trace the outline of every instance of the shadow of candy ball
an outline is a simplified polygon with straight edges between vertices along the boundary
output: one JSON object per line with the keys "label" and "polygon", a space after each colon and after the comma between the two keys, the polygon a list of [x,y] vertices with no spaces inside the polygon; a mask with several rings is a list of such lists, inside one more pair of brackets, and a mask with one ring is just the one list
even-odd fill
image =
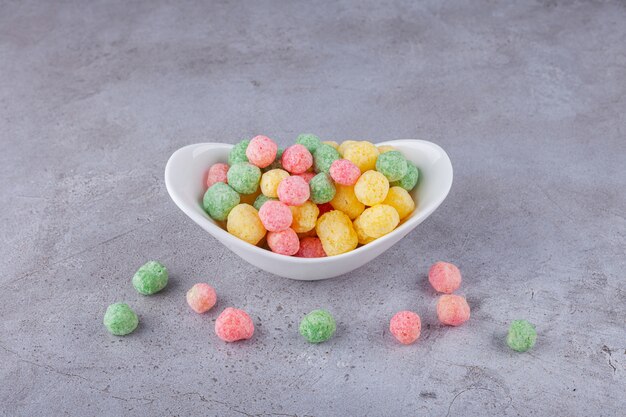
{"label": "shadow of candy ball", "polygon": [[302,320],[299,327],[300,334],[310,343],[320,343],[329,340],[334,334],[336,330],[336,323],[332,315],[328,312],[324,310],[314,310],[305,316]]}

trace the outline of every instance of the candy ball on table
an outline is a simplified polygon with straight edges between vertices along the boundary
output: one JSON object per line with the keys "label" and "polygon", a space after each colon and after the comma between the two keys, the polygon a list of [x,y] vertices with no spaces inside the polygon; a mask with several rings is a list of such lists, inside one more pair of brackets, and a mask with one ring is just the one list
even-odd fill
{"label": "candy ball on table", "polygon": [[164,265],[156,261],[149,261],[138,269],[132,279],[132,283],[135,289],[140,293],[144,295],[152,295],[162,290],[168,284],[168,270]]}
{"label": "candy ball on table", "polygon": [[266,201],[261,207],[259,211],[259,217],[265,229],[271,232],[278,232],[289,228],[293,220],[292,212],[287,205],[279,201]]}
{"label": "candy ball on table", "polygon": [[407,161],[400,151],[389,151],[379,155],[376,162],[376,170],[386,176],[390,182],[399,180],[405,176],[408,170],[408,166]]}
{"label": "candy ball on table", "polygon": [[273,163],[276,157],[278,148],[277,144],[266,136],[260,135],[253,138],[248,145],[246,149],[246,156],[250,163],[260,168],[264,168]]}
{"label": "candy ball on table", "polygon": [[421,331],[421,321],[419,315],[411,311],[400,311],[394,315],[390,321],[389,330],[399,342],[406,345],[414,342],[419,338]]}
{"label": "candy ball on table", "polygon": [[258,167],[246,162],[238,163],[231,166],[227,174],[228,183],[232,188],[232,189],[241,194],[251,194],[257,191],[262,173]]}
{"label": "candy ball on table", "polygon": [[338,152],[334,147],[324,144],[320,144],[314,152],[314,167],[316,172],[323,172],[328,173],[333,162],[340,159],[340,156]]}
{"label": "candy ball on table", "polygon": [[220,339],[226,342],[232,342],[249,339],[254,335],[254,325],[252,320],[248,314],[244,311],[236,308],[228,307],[220,314],[216,320],[215,327],[215,332]]}
{"label": "candy ball on table", "polygon": [[204,283],[196,283],[186,294],[186,300],[191,309],[200,314],[207,312],[216,304],[217,298],[214,288],[208,284]]}
{"label": "candy ball on table", "polygon": [[229,169],[228,165],[224,163],[217,163],[212,165],[209,170],[207,175],[207,179],[206,183],[207,187],[211,187],[213,185],[218,182],[227,183],[227,173]]}
{"label": "candy ball on table", "polygon": [[228,165],[232,166],[237,163],[244,162],[248,162],[248,159],[246,155],[246,151],[249,144],[251,140],[243,140],[238,143],[234,145],[229,154],[228,159]]}
{"label": "candy ball on table", "polygon": [[296,140],[296,144],[300,144],[307,148],[307,149],[312,155],[316,150],[320,146],[321,142],[318,136],[309,133],[299,134]]}
{"label": "candy ball on table", "polygon": [[506,341],[508,346],[512,349],[518,352],[526,352],[534,346],[536,342],[537,334],[534,325],[525,320],[514,320],[510,325]]}
{"label": "candy ball on table", "polygon": [[310,198],[310,191],[309,184],[302,178],[298,176],[292,176],[282,180],[278,186],[277,190],[277,194],[280,201],[288,205],[298,206],[303,204]]}
{"label": "candy ball on table", "polygon": [[429,271],[428,278],[430,283],[435,290],[442,293],[450,294],[457,290],[460,286],[462,281],[460,270],[454,265],[450,263],[439,261],[432,265]]}
{"label": "candy ball on table", "polygon": [[139,322],[138,317],[134,311],[125,303],[115,303],[108,306],[104,316],[103,323],[109,332],[114,335],[123,336],[132,333],[137,327]]}
{"label": "candy ball on table", "polygon": [[294,255],[298,252],[300,243],[299,239],[296,233],[293,229],[289,228],[284,230],[276,232],[269,232],[267,236],[267,242],[272,252],[289,256]]}
{"label": "candy ball on table", "polygon": [[290,173],[293,174],[300,174],[305,172],[313,165],[313,156],[305,146],[298,144],[286,148],[282,155],[281,160],[282,167]]}
{"label": "candy ball on table", "polygon": [[399,186],[403,188],[408,191],[410,191],[414,189],[419,179],[419,171],[415,165],[407,161],[407,172],[400,180],[392,182],[390,185],[392,186]]}
{"label": "candy ball on table", "polygon": [[458,326],[466,322],[470,317],[470,308],[465,298],[457,295],[442,295],[437,302],[437,314],[440,322],[446,325],[454,326]]}
{"label": "candy ball on table", "polygon": [[263,194],[269,197],[276,198],[278,197],[277,190],[279,185],[282,181],[290,176],[288,172],[282,169],[272,169],[262,174],[260,182],[260,187]]}
{"label": "candy ball on table", "polygon": [[342,212],[337,210],[333,210],[319,217],[316,226],[316,231],[318,236],[322,243],[325,253],[329,256],[337,255],[348,252],[356,248],[358,244],[358,238],[356,232],[350,219],[347,215]]}
{"label": "candy ball on table", "polygon": [[240,203],[240,195],[227,184],[220,182],[210,187],[206,192],[203,198],[203,207],[212,219],[219,221],[227,220],[226,219],[229,213],[234,207]]}
{"label": "candy ball on table", "polygon": [[315,237],[305,237],[300,240],[300,247],[298,251],[295,255],[297,257],[309,258],[313,258],[326,257],[323,247],[319,238]]}
{"label": "candy ball on table", "polygon": [[379,155],[379,152],[376,146],[369,142],[365,141],[357,142],[348,146],[342,154],[343,158],[353,162],[358,167],[361,172],[376,169],[376,161]]}
{"label": "candy ball on table", "polygon": [[233,235],[253,245],[257,245],[266,234],[266,229],[263,224],[257,211],[253,206],[246,204],[239,204],[232,209],[227,218],[227,231]]}
{"label": "candy ball on table", "polygon": [[354,192],[358,200],[366,206],[373,206],[382,203],[387,196],[389,188],[389,182],[384,175],[376,171],[371,170],[363,173],[357,181],[354,187]]}
{"label": "candy ball on table", "polygon": [[399,216],[396,210],[392,206],[381,204],[376,205],[365,209],[358,219],[361,226],[365,234],[373,238],[378,238],[393,231],[399,223]]}
{"label": "candy ball on table", "polygon": [[335,186],[332,181],[329,175],[323,172],[321,172],[312,178],[309,183],[310,191],[310,197],[312,202],[316,204],[321,204],[329,202],[334,198],[336,191]]}
{"label": "candy ball on table", "polygon": [[353,186],[357,181],[361,174],[361,172],[357,166],[350,161],[343,159],[338,159],[333,161],[329,169],[329,173],[331,177],[336,184],[347,186]]}
{"label": "candy ball on table", "polygon": [[321,310],[314,310],[305,316],[302,320],[299,326],[300,334],[310,343],[320,343],[329,340],[334,334],[336,330],[336,323],[332,315],[328,311],[319,309]]}

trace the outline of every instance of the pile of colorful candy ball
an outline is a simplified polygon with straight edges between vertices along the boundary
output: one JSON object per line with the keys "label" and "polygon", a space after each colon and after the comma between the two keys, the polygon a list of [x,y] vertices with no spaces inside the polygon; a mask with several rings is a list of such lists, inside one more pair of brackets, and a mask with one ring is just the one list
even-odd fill
{"label": "pile of colorful candy ball", "polygon": [[364,245],[392,231],[414,211],[416,204],[409,193],[417,184],[420,170],[391,146],[376,146],[368,141],[322,142],[313,134],[300,134],[294,145],[281,150],[273,140],[265,136],[257,136],[250,140],[244,140],[234,146],[228,157],[228,163],[217,163],[209,168],[206,183],[208,187],[203,199],[204,210],[216,221],[226,221],[225,226],[228,232],[251,244],[266,247],[276,253],[309,258],[338,255],[355,249],[359,244]]}

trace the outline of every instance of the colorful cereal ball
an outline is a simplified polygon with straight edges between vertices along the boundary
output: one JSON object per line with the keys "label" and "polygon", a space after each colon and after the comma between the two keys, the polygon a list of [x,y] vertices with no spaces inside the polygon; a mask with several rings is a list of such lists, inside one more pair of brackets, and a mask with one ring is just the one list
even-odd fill
{"label": "colorful cereal ball", "polygon": [[344,213],[336,209],[321,216],[318,220],[316,226],[316,232],[322,243],[325,253],[329,256],[338,255],[352,250],[356,248],[358,244],[358,238],[350,218]]}
{"label": "colorful cereal ball", "polygon": [[291,228],[297,233],[302,233],[307,232],[315,228],[316,223],[319,213],[319,209],[316,204],[310,201],[306,201],[305,203],[299,206],[289,206],[293,217]]}
{"label": "colorful cereal ball", "polygon": [[321,204],[329,202],[334,198],[336,191],[335,187],[329,175],[323,172],[321,172],[312,178],[309,183],[310,191],[310,195],[311,201],[317,204]]}
{"label": "colorful cereal ball", "polygon": [[360,224],[365,234],[373,238],[378,238],[393,231],[399,223],[399,216],[396,210],[391,206],[382,204],[378,204],[369,208],[365,209],[359,217]]}
{"label": "colorful cereal ball", "polygon": [[314,153],[314,167],[316,172],[323,172],[328,173],[331,166],[334,161],[335,161],[341,158],[337,150],[331,146],[323,144],[320,144],[317,148]]}
{"label": "colorful cereal ball", "polygon": [[323,141],[322,143],[326,145],[332,146],[334,149],[338,150],[339,146],[339,144],[335,141]]}
{"label": "colorful cereal ball", "polygon": [[362,172],[376,169],[376,161],[379,155],[379,152],[375,145],[366,141],[362,141],[349,145],[342,154],[343,158],[353,162],[358,168]]}
{"label": "colorful cereal ball", "polygon": [[263,194],[259,194],[256,198],[253,204],[253,207],[259,211],[265,202],[270,201],[277,201],[277,199],[276,198],[268,197]]}
{"label": "colorful cereal ball", "polygon": [[508,346],[512,349],[518,352],[526,352],[534,346],[536,342],[537,334],[534,325],[525,320],[514,320],[511,324],[509,328],[506,340]]}
{"label": "colorful cereal ball", "polygon": [[409,193],[404,189],[398,186],[394,186],[389,189],[387,196],[383,202],[383,204],[389,205],[395,208],[398,213],[401,221],[413,212],[415,208],[415,203],[413,199]]}
{"label": "colorful cereal ball", "polygon": [[343,159],[339,159],[334,161],[333,161],[329,169],[329,174],[336,184],[344,185],[349,186],[353,186],[361,175],[361,172],[357,166],[350,161]]}
{"label": "colorful cereal ball", "polygon": [[296,143],[304,146],[308,149],[311,154],[313,154],[321,143],[319,137],[313,134],[307,133],[305,134],[301,134],[296,138]]}
{"label": "colorful cereal ball", "polygon": [[305,237],[300,239],[300,246],[298,251],[295,255],[296,257],[313,258],[326,257],[322,244],[319,238],[315,237]]}
{"label": "colorful cereal ball", "polygon": [[258,188],[261,176],[261,172],[258,167],[246,162],[238,163],[231,166],[227,174],[228,184],[236,191],[241,194],[253,194]]}
{"label": "colorful cereal ball", "polygon": [[267,236],[267,241],[268,245],[273,252],[289,256],[294,255],[298,252],[300,243],[299,239],[296,233],[293,229],[289,228],[278,232],[269,232]]}
{"label": "colorful cereal ball", "polygon": [[227,220],[227,231],[233,235],[253,245],[257,245],[266,234],[266,230],[262,222],[256,209],[252,206],[248,204],[239,204],[230,211]]}
{"label": "colorful cereal ball", "polygon": [[217,298],[214,288],[205,283],[196,283],[186,294],[186,300],[191,309],[200,314],[204,313],[211,309],[216,304]]}
{"label": "colorful cereal ball", "polygon": [[334,334],[336,330],[336,323],[332,315],[327,310],[313,310],[303,318],[299,326],[300,334],[310,343],[320,343],[329,340]]}
{"label": "colorful cereal ball", "polygon": [[381,145],[376,147],[378,149],[380,154],[384,154],[383,153],[395,150],[395,149],[393,146],[389,145]]}
{"label": "colorful cereal ball", "polygon": [[462,281],[460,270],[454,265],[450,263],[440,261],[432,265],[429,271],[428,278],[430,283],[435,290],[442,293],[450,294],[457,290],[460,286]]}
{"label": "colorful cereal ball", "polygon": [[376,162],[376,170],[386,176],[390,182],[399,180],[405,176],[408,170],[408,166],[407,161],[400,151],[389,151],[379,155]]}
{"label": "colorful cereal ball", "polygon": [[140,293],[144,295],[152,295],[162,290],[168,284],[168,270],[164,265],[156,261],[149,261],[138,269],[132,279],[132,283],[135,289]]}
{"label": "colorful cereal ball", "polygon": [[376,239],[372,237],[367,235],[364,231],[360,222],[360,217],[358,217],[358,218],[354,220],[353,225],[354,229],[357,234],[358,242],[359,244],[364,245],[369,243]]}
{"label": "colorful cereal ball", "polygon": [[269,197],[276,198],[278,197],[277,190],[279,185],[281,181],[290,176],[288,172],[284,170],[280,169],[274,169],[263,173],[261,178],[260,183],[261,192],[265,195]]}
{"label": "colorful cereal ball", "polygon": [[350,140],[346,140],[339,145],[337,149],[341,156],[343,156],[345,152],[346,149],[350,146],[356,143],[358,143],[358,141]]}
{"label": "colorful cereal ball", "polygon": [[419,171],[416,166],[411,163],[407,161],[407,173],[400,180],[392,182],[391,186],[399,186],[403,188],[408,191],[411,191],[416,186],[419,179]]}
{"label": "colorful cereal ball", "polygon": [[104,325],[111,334],[119,336],[123,336],[132,333],[137,327],[139,322],[137,314],[125,303],[115,303],[108,306],[104,316],[103,323]]}
{"label": "colorful cereal ball", "polygon": [[389,183],[386,177],[382,174],[376,171],[372,171],[371,170],[363,173],[354,186],[354,191],[357,199],[367,206],[372,206],[383,202],[387,196],[389,188]]}
{"label": "colorful cereal ball", "polygon": [[292,174],[300,174],[306,172],[313,164],[313,159],[312,155],[306,147],[300,144],[296,144],[286,148],[282,155],[281,162],[283,168]]}
{"label": "colorful cereal ball", "polygon": [[470,317],[470,308],[465,298],[460,296],[451,294],[451,295],[446,294],[440,297],[437,303],[437,314],[440,322],[446,325],[454,326],[458,326],[467,321]]}
{"label": "colorful cereal ball", "polygon": [[246,149],[246,156],[250,163],[260,168],[264,168],[270,165],[275,160],[278,148],[277,144],[267,136],[259,135],[252,139]]}
{"label": "colorful cereal ball", "polygon": [[411,311],[400,311],[394,315],[390,321],[389,330],[399,342],[406,345],[413,343],[419,338],[421,331],[421,321],[419,315]]}
{"label": "colorful cereal ball", "polygon": [[222,221],[227,218],[228,214],[240,201],[240,197],[238,193],[225,183],[219,182],[210,187],[206,192],[203,198],[203,205],[204,209],[213,220]]}
{"label": "colorful cereal ball", "polygon": [[254,333],[254,325],[249,315],[243,310],[228,307],[217,318],[215,325],[215,332],[220,339],[226,342],[234,342],[240,340],[250,339]]}
{"label": "colorful cereal ball", "polygon": [[229,154],[228,159],[228,165],[232,166],[237,163],[244,162],[248,162],[248,159],[246,155],[246,150],[251,140],[242,140],[242,141],[234,145]]}
{"label": "colorful cereal ball", "polygon": [[293,220],[292,213],[288,206],[279,201],[266,201],[261,207],[259,211],[259,218],[266,230],[273,232],[281,231],[289,228]]}
{"label": "colorful cereal ball", "polygon": [[335,184],[336,194],[330,202],[331,206],[335,209],[344,212],[352,220],[358,217],[365,209],[365,205],[358,200],[354,192],[354,187]]}
{"label": "colorful cereal ball", "polygon": [[224,163],[216,163],[210,167],[208,172],[206,184],[209,188],[216,183],[220,182],[227,183],[227,173],[229,169],[228,165]]}
{"label": "colorful cereal ball", "polygon": [[277,194],[280,201],[288,205],[300,206],[310,198],[310,193],[309,184],[302,178],[298,176],[292,176],[282,180],[278,186],[277,190]]}

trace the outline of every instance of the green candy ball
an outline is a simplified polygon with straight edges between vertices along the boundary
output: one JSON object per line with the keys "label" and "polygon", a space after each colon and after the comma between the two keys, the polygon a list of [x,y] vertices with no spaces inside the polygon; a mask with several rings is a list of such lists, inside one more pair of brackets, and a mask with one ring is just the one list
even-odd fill
{"label": "green candy ball", "polygon": [[330,313],[324,310],[314,310],[305,316],[302,320],[299,327],[300,334],[310,343],[320,343],[329,340],[334,334],[336,330],[336,324],[334,319]]}
{"label": "green candy ball", "polygon": [[400,180],[408,173],[408,166],[407,161],[400,151],[389,151],[379,155],[376,162],[376,170],[384,175],[390,182]]}
{"label": "green candy ball", "polygon": [[321,172],[313,177],[309,182],[310,190],[310,199],[313,203],[317,204],[321,204],[326,203],[330,201],[334,198],[336,191],[335,187],[329,175],[323,172]]}
{"label": "green candy ball", "polygon": [[213,220],[221,221],[225,220],[232,209],[240,203],[240,195],[228,185],[222,182],[218,182],[211,186],[206,192],[203,199],[203,205],[204,209]]}
{"label": "green candy ball", "polygon": [[246,162],[242,162],[232,165],[228,170],[227,175],[228,185],[237,192],[241,194],[253,194],[258,188],[262,172],[258,167]]}
{"label": "green candy ball", "polygon": [[308,134],[301,134],[296,138],[296,143],[304,146],[308,149],[311,154],[313,154],[317,148],[321,143],[320,139],[317,135],[306,133]]}
{"label": "green candy ball", "polygon": [[253,207],[258,211],[265,202],[270,201],[275,201],[279,200],[277,198],[269,197],[263,194],[260,194],[255,200],[253,204]]}
{"label": "green candy ball", "polygon": [[140,293],[144,295],[152,295],[162,290],[167,285],[168,279],[168,272],[166,267],[157,261],[149,261],[138,269],[132,279],[132,283],[135,289]]}
{"label": "green candy ball", "polygon": [[323,172],[328,173],[331,165],[334,161],[341,158],[337,150],[331,146],[326,144],[320,144],[317,148],[314,153],[314,165],[316,173]]}
{"label": "green candy ball", "polygon": [[243,162],[247,162],[249,161],[246,155],[246,151],[249,144],[251,140],[243,140],[238,143],[234,145],[229,154],[228,159],[228,164],[232,166],[237,163]]}
{"label": "green candy ball", "polygon": [[103,323],[109,332],[115,335],[121,336],[126,335],[132,332],[137,328],[139,320],[135,312],[125,303],[115,303],[108,306],[104,316]]}
{"label": "green candy ball", "polygon": [[414,189],[418,182],[419,178],[419,171],[417,167],[412,163],[407,161],[407,172],[400,180],[389,183],[391,187],[395,186],[399,186],[405,190],[410,191]]}
{"label": "green candy ball", "polygon": [[275,160],[267,167],[262,169],[263,173],[273,169],[282,169],[281,159],[283,154],[284,150],[283,148],[278,148]]}
{"label": "green candy ball", "polygon": [[514,320],[510,325],[506,341],[508,346],[512,349],[518,352],[525,352],[530,349],[535,345],[537,334],[534,325],[525,320]]}

